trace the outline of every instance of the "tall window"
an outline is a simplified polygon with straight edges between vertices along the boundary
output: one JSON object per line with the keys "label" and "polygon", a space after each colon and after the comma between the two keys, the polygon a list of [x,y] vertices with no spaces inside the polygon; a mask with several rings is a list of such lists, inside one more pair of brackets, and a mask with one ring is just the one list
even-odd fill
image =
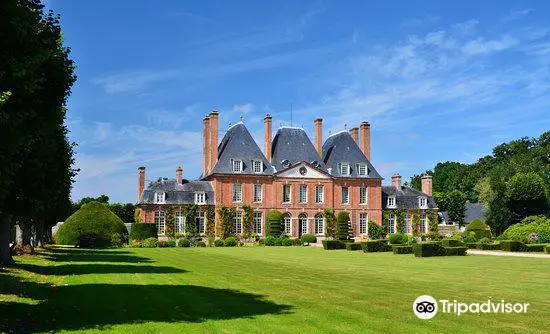
{"label": "tall window", "polygon": [[262,202],[262,184],[254,184],[253,193],[253,201],[256,202]]}
{"label": "tall window", "polygon": [[420,234],[426,234],[427,232],[427,218],[425,214],[423,212],[420,217]]}
{"label": "tall window", "polygon": [[176,220],[176,233],[181,233],[182,235],[185,231],[185,227],[184,218],[183,212],[179,211],[178,210],[175,214]]}
{"label": "tall window", "polygon": [[165,233],[165,215],[164,211],[155,211],[155,214],[154,221],[156,225],[157,229],[157,233],[160,235],[164,235]]}
{"label": "tall window", "polygon": [[262,233],[262,212],[254,212],[253,221],[253,233],[260,234]]}
{"label": "tall window", "polygon": [[427,206],[427,198],[425,197],[419,197],[419,207],[422,208],[426,208]]}
{"label": "tall window", "polygon": [[206,202],[206,196],[204,192],[196,192],[195,195],[195,204],[205,204]]}
{"label": "tall window", "polygon": [[391,208],[395,208],[396,204],[395,201],[395,197],[393,196],[389,196],[388,199],[387,206]]}
{"label": "tall window", "polygon": [[236,234],[241,234],[242,232],[242,212],[236,212],[234,218],[234,227],[233,232]]}
{"label": "tall window", "polygon": [[340,172],[342,176],[349,176],[350,174],[350,168],[349,164],[345,163],[342,163],[340,166]]}
{"label": "tall window", "polygon": [[324,202],[324,186],[322,185],[317,185],[315,189],[315,203],[319,204]]}
{"label": "tall window", "polygon": [[261,173],[262,171],[262,161],[256,160],[254,160],[253,163],[253,172],[256,173]]}
{"label": "tall window", "polygon": [[307,216],[305,213],[301,213],[298,218],[299,228],[299,235],[300,237],[304,234],[308,233],[308,229]]}
{"label": "tall window", "polygon": [[360,213],[359,216],[359,233],[365,235],[368,233],[368,217],[367,213]]}
{"label": "tall window", "polygon": [[363,176],[367,175],[367,166],[364,164],[359,164],[358,163],[357,168],[358,175]]}
{"label": "tall window", "polygon": [[238,183],[234,183],[236,184],[233,184],[233,202],[242,202],[242,184]]}
{"label": "tall window", "polygon": [[291,217],[289,213],[286,213],[283,217],[284,226],[284,230],[285,234],[290,235],[291,235]]}
{"label": "tall window", "polygon": [[195,214],[197,227],[198,227],[198,231],[200,234],[204,234],[205,232],[205,213],[206,212],[197,210]]}
{"label": "tall window", "polygon": [[388,223],[389,229],[389,233],[392,234],[396,233],[395,228],[396,230],[396,219],[394,214],[390,214],[389,217]]}
{"label": "tall window", "polygon": [[410,213],[406,213],[408,214],[405,214],[405,218],[406,232],[408,234],[412,234],[412,217]]}
{"label": "tall window", "polygon": [[322,214],[319,213],[315,215],[315,234],[318,235],[324,234],[324,218]]}
{"label": "tall window", "polygon": [[341,198],[341,203],[344,204],[349,204],[349,188],[347,187],[342,187]]}
{"label": "tall window", "polygon": [[242,172],[243,168],[243,164],[242,160],[233,159],[232,162],[232,171],[235,172]]}
{"label": "tall window", "polygon": [[367,188],[365,187],[360,187],[359,190],[359,204],[367,204]]}
{"label": "tall window", "polygon": [[289,185],[283,185],[283,203],[290,203],[291,201],[291,186]]}
{"label": "tall window", "polygon": [[155,203],[161,204],[165,203],[165,193],[163,192],[156,192],[155,195]]}
{"label": "tall window", "polygon": [[299,203],[307,203],[307,185],[300,185],[299,190]]}

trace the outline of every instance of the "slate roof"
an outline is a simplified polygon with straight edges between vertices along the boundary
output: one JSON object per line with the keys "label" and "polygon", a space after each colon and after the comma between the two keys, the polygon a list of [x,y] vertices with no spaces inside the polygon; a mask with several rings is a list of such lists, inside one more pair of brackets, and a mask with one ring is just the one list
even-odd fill
{"label": "slate roof", "polygon": [[[486,217],[483,211],[484,208],[483,203],[473,203],[467,202],[465,205],[465,214],[464,221],[465,223],[469,223],[475,219],[478,218],[485,222],[486,221]],[[448,215],[447,211],[442,211],[441,215],[446,222],[451,222],[451,221]]]}
{"label": "slate roof", "polygon": [[382,205],[383,209],[387,209],[387,200],[389,196],[396,196],[396,209],[419,209],[418,198],[422,196],[427,197],[427,205],[430,210],[438,207],[435,202],[431,196],[428,196],[420,191],[410,187],[405,186],[401,186],[401,189],[398,189],[392,186],[382,186]]}
{"label": "slate roof", "polygon": [[183,180],[183,184],[179,185],[176,180],[161,179],[161,180],[152,183],[144,190],[138,203],[139,204],[155,204],[154,199],[156,192],[165,192],[165,204],[194,204],[195,200],[195,192],[205,192],[206,196],[206,204],[210,205],[214,205],[214,190],[210,181],[195,181]]}
{"label": "slate roof", "polygon": [[[313,162],[316,161],[318,165],[316,166],[324,171],[326,171],[324,164],[312,143],[303,128],[287,127],[282,127],[278,129],[272,143],[272,164],[277,171],[280,171],[296,164],[304,161],[314,165]],[[282,162],[288,159],[289,165],[284,166]]]}
{"label": "slate roof", "polygon": [[[342,131],[328,137],[323,146],[323,161],[327,169],[331,167],[331,175],[335,177],[368,178],[383,179],[381,177],[353,139],[348,131]],[[350,176],[342,176],[340,173],[340,163],[348,163],[350,166]],[[366,164],[368,169],[367,175],[363,176],[358,175],[357,164]]]}
{"label": "slate roof", "polygon": [[[241,122],[230,127],[223,138],[218,147],[218,162],[209,174],[219,173],[224,174],[236,174],[273,175],[273,169],[268,161],[243,123]],[[243,162],[243,172],[232,172],[231,159],[241,159]],[[252,169],[252,160],[259,160],[263,162],[263,173],[254,173]]]}

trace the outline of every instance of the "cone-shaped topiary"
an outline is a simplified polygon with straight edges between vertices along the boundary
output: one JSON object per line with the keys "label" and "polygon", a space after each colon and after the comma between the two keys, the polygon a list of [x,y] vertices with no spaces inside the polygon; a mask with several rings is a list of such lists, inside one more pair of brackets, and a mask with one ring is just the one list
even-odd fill
{"label": "cone-shaped topiary", "polygon": [[476,218],[471,222],[467,225],[466,225],[464,234],[468,236],[470,232],[474,232],[476,240],[478,240],[484,238],[492,238],[492,235],[489,226],[480,219]]}
{"label": "cone-shaped topiary", "polygon": [[350,220],[349,213],[344,211],[338,213],[337,220],[337,229],[336,234],[335,236],[337,240],[345,240],[349,239],[350,229]]}
{"label": "cone-shaped topiary", "polygon": [[109,241],[115,233],[122,237],[127,235],[127,230],[121,219],[108,209],[107,205],[97,202],[90,202],[82,207],[65,221],[58,230],[54,237],[57,244],[66,245],[77,245],[80,236],[85,235],[91,235],[102,236]]}
{"label": "cone-shaped topiary", "polygon": [[266,233],[266,235],[273,236],[277,238],[281,235],[282,227],[282,222],[283,216],[281,212],[277,210],[272,210],[267,213],[267,222],[266,226],[268,227]]}

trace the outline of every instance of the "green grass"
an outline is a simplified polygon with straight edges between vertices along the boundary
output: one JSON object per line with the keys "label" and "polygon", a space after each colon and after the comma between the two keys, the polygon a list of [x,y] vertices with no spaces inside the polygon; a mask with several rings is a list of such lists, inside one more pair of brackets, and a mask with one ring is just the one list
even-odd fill
{"label": "green grass", "polygon": [[[444,332],[453,333],[506,332],[539,333],[550,331],[550,263],[547,259],[482,256],[419,258],[409,255],[340,251],[327,251],[314,247],[244,247],[240,248],[187,248],[91,250],[50,249],[37,256],[17,256],[18,267],[0,272],[0,331],[17,332],[79,331],[98,332],[102,329],[121,333],[254,332],[258,333],[335,332]],[[438,299],[456,299],[461,302],[482,302],[488,299],[530,303],[528,314],[467,314],[459,316],[439,312],[434,319],[418,320],[412,312],[412,302],[423,293]]]}

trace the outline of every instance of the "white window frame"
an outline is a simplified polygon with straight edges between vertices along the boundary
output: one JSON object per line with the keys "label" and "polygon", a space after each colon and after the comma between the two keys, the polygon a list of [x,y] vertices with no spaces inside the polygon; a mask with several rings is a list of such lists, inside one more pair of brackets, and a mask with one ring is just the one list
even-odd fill
{"label": "white window frame", "polygon": [[424,213],[420,215],[420,234],[427,234],[428,232],[428,222],[427,215]]}
{"label": "white window frame", "polygon": [[316,204],[320,204],[324,203],[324,186],[322,185],[316,185],[315,190],[315,202]]}
{"label": "white window frame", "polygon": [[325,220],[323,216],[319,214],[316,214],[314,218],[314,229],[315,235],[324,235],[324,232]]}
{"label": "white window frame", "polygon": [[155,203],[158,204],[165,204],[166,194],[163,192],[155,192]]}
{"label": "white window frame", "polygon": [[305,232],[304,230],[304,226],[303,224],[301,229],[302,231],[302,235],[309,233],[308,229],[309,227],[307,214],[306,216],[302,216],[301,213],[298,217],[298,225],[306,223],[305,224]]}
{"label": "white window frame", "polygon": [[159,211],[155,211],[154,216],[154,221],[157,228],[157,234],[160,235],[164,235],[166,230],[165,217],[165,212],[161,210],[157,210]]}
{"label": "white window frame", "polygon": [[[282,203],[287,204],[292,202],[292,188],[290,184],[284,184],[283,186],[282,199]],[[286,202],[285,199],[285,189],[288,189],[288,199]]]}
{"label": "white window frame", "polygon": [[203,205],[206,204],[206,193],[204,192],[195,192],[195,204],[199,205]]}
{"label": "white window frame", "polygon": [[253,160],[252,163],[252,168],[254,173],[258,173],[258,174],[263,172],[263,162],[260,160]]}
{"label": "white window frame", "polygon": [[182,211],[177,211],[175,212],[176,222],[176,233],[180,233],[181,234],[185,233],[185,216],[184,216]]}
{"label": "white window frame", "polygon": [[234,172],[239,173],[243,171],[243,161],[239,159],[231,159],[231,168],[232,172]]}
{"label": "white window frame", "polygon": [[390,208],[396,208],[396,197],[394,196],[389,196],[387,200],[387,207]]}
{"label": "white window frame", "polygon": [[368,235],[368,214],[366,213],[359,213],[359,234],[366,235]]}
{"label": "white window frame", "polygon": [[299,203],[303,204],[308,202],[308,186],[306,185],[300,185],[299,188]]}
{"label": "white window frame", "polygon": [[[340,166],[340,174],[343,176],[349,176],[351,173],[350,169],[350,165],[347,163],[341,163]],[[345,174],[344,172],[345,170]]]}
{"label": "white window frame", "polygon": [[388,221],[388,226],[389,234],[395,234],[396,232],[396,218],[395,214],[391,213],[389,216]]}
{"label": "white window frame", "polygon": [[421,196],[420,198],[419,196],[418,205],[419,203],[419,208],[423,209],[427,208],[427,197]]}
{"label": "white window frame", "polygon": [[261,184],[254,184],[253,187],[253,202],[257,203],[261,203],[263,200],[263,185]]}
{"label": "white window frame", "polygon": [[359,189],[359,204],[362,205],[367,205],[368,203],[368,188],[364,186],[361,186]]}
{"label": "white window frame", "polygon": [[367,171],[368,169],[366,164],[357,164],[357,174],[360,176],[365,176],[367,175]]}
{"label": "white window frame", "polygon": [[[350,201],[349,192],[349,187],[345,186],[343,187],[341,187],[341,204],[345,205],[349,205],[349,199]],[[344,198],[344,192],[346,195]],[[344,190],[345,188],[345,191]]]}
{"label": "white window frame", "polygon": [[412,235],[412,216],[410,213],[406,213],[404,219],[406,228],[406,232],[407,234]]}
{"label": "white window frame", "polygon": [[240,211],[236,211],[235,213],[234,220],[233,218],[234,222],[233,230],[235,234],[242,234],[242,212]]}
{"label": "white window frame", "polygon": [[261,211],[255,211],[253,214],[253,233],[261,235],[262,234],[263,226],[263,216]]}
{"label": "white window frame", "polygon": [[291,214],[285,214],[283,217],[284,228],[285,234],[290,235],[292,235],[292,219],[290,215]]}
{"label": "white window frame", "polygon": [[234,183],[233,186],[233,192],[232,196],[233,202],[239,203],[242,202],[242,184],[240,183]]}
{"label": "white window frame", "polygon": [[205,232],[205,211],[201,211],[197,210],[195,214],[195,216],[197,227],[199,234],[204,234]]}

